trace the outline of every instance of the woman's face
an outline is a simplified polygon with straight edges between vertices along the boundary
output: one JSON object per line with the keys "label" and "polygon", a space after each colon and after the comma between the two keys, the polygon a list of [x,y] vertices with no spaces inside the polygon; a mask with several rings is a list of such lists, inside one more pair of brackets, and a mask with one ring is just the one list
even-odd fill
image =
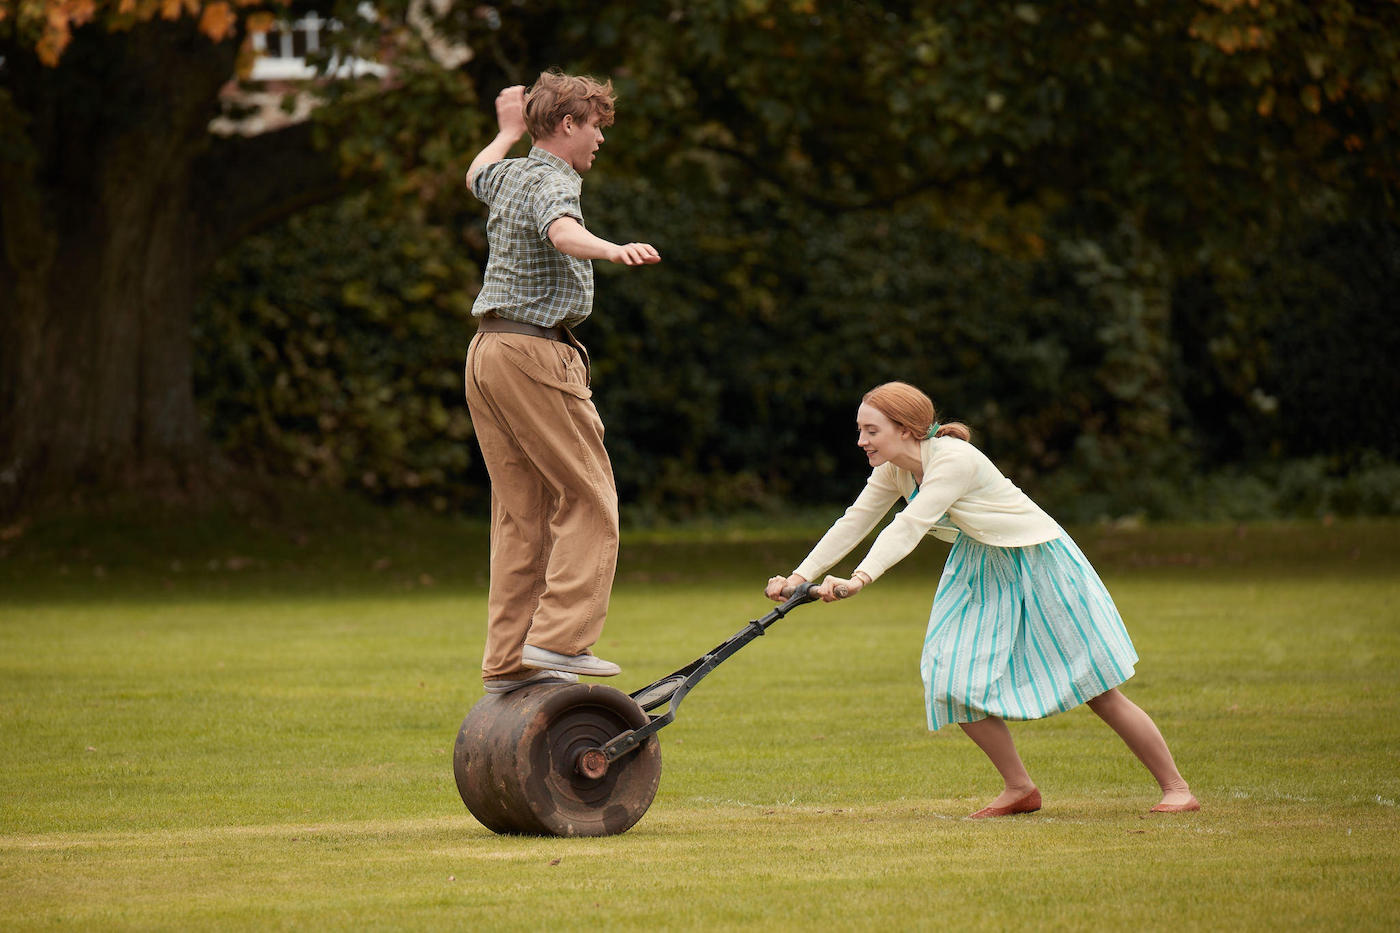
{"label": "woman's face", "polygon": [[897,428],[882,412],[866,403],[861,403],[857,413],[858,437],[858,446],[866,453],[869,463],[873,467],[889,461],[908,446],[910,435],[908,431]]}

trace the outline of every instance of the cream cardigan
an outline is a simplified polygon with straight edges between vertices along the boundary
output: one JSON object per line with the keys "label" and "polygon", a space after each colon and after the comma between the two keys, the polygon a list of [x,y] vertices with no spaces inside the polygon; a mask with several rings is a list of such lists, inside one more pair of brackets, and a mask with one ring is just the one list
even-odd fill
{"label": "cream cardigan", "polygon": [[[861,542],[899,498],[918,494],[877,537],[865,559],[855,568],[874,580],[909,553],[931,531],[939,539],[953,541],[958,530],[985,544],[1007,547],[1023,547],[1051,541],[1064,533],[1058,524],[1007,478],[974,445],[948,436],[921,441],[924,482],[916,486],[913,474],[886,462],[873,470],[861,494],[793,572],[814,581]],[[958,528],[933,527],[946,514]]]}

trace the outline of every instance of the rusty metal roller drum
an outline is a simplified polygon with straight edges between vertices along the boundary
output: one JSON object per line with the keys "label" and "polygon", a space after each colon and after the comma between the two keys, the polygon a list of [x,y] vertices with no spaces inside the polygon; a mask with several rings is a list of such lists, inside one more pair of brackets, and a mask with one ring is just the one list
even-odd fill
{"label": "rusty metal roller drum", "polygon": [[657,792],[661,770],[660,741],[652,733],[633,751],[607,764],[599,778],[586,775],[599,770],[579,763],[591,749],[594,753],[616,736],[647,725],[650,719],[633,698],[615,688],[594,684],[550,685],[540,684],[499,695],[486,695],[471,708],[457,736],[454,752],[454,770],[459,793],[473,816],[494,833],[569,836],[603,836],[625,832],[643,816]]}

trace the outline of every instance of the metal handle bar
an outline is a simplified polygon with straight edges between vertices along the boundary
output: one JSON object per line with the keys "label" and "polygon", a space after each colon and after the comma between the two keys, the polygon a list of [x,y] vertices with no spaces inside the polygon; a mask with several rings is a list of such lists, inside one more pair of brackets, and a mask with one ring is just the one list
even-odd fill
{"label": "metal handle bar", "polygon": [[[799,590],[808,591],[821,585],[815,582],[810,581],[795,587],[790,586],[784,588],[780,594],[785,598],[790,597]],[[849,588],[843,584],[835,586],[834,593],[838,599],[845,599],[850,595]],[[821,597],[814,596],[809,599],[817,599]]]}
{"label": "metal handle bar", "polygon": [[578,757],[577,770],[586,777],[599,778],[605,773],[609,763],[637,748],[641,743],[674,720],[680,703],[692,688],[712,670],[755,638],[765,634],[767,628],[797,607],[821,599],[811,592],[820,584],[807,582],[783,591],[786,601],[761,618],[754,620],[730,638],[690,664],[630,694],[646,710],[651,710],[669,702],[666,714],[652,717],[647,725],[619,734],[599,748],[588,749]]}

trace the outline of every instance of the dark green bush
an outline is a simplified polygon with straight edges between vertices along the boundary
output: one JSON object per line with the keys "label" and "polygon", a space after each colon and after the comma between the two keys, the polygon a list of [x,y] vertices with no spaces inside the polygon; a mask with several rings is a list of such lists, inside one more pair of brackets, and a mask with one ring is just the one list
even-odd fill
{"label": "dark green bush", "polygon": [[474,329],[468,314],[479,273],[470,255],[447,240],[440,228],[410,222],[386,223],[384,205],[367,194],[298,217],[274,233],[253,238],[221,266],[218,286],[206,297],[197,316],[197,391],[214,435],[235,460],[273,474],[297,476],[317,484],[356,489],[378,499],[415,501],[439,509],[473,503],[485,495],[481,478],[471,478],[476,452],[463,398],[462,371],[466,343]]}
{"label": "dark green bush", "polygon": [[[1070,230],[1046,249],[993,250],[942,229],[924,204],[838,215],[737,190],[724,199],[693,198],[642,181],[598,176],[584,190],[589,225],[606,238],[654,242],[665,257],[659,266],[629,269],[598,263],[595,315],[577,331],[593,352],[595,401],[605,421],[622,500],[632,519],[692,517],[846,500],[858,489],[866,467],[854,449],[853,410],[865,389],[892,378],[913,382],[931,393],[946,419],[963,420],[1006,473],[1066,522],[1130,515],[1191,519],[1397,511],[1394,367],[1380,358],[1396,340],[1395,316],[1381,312],[1396,270],[1393,230],[1379,248],[1391,263],[1343,262],[1346,230],[1316,248],[1261,258],[1250,280],[1225,288],[1202,278],[1169,286],[1132,230],[1097,239]],[[462,395],[461,371],[483,246],[480,211],[462,194],[459,215],[431,224],[401,206],[365,194],[255,239],[229,261],[200,315],[200,395],[214,433],[234,458],[272,472],[439,508],[484,512],[488,492]],[[1253,312],[1236,314],[1246,294],[1266,296]]]}

